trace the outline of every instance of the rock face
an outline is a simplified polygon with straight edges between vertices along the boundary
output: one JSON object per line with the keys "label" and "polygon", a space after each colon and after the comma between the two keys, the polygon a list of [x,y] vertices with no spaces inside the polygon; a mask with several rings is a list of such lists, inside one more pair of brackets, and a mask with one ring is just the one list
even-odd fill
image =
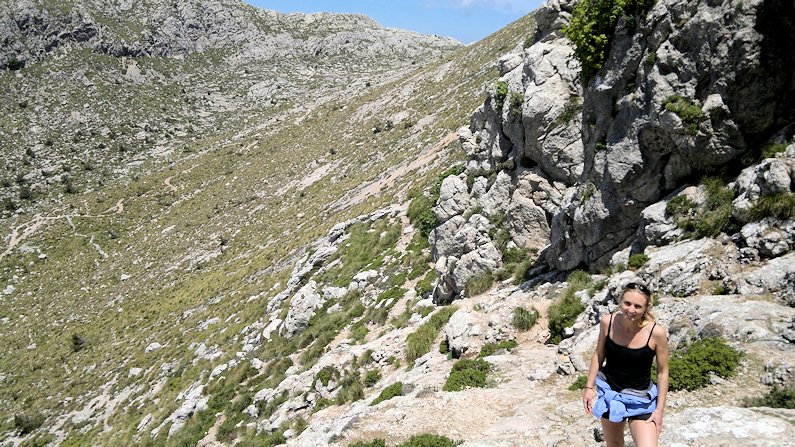
{"label": "rock face", "polygon": [[[660,1],[634,25],[619,21],[605,66],[585,85],[581,85],[571,43],[562,35],[573,8],[573,1],[549,1],[536,12],[537,30],[534,45],[518,48],[500,60],[501,76],[492,94],[473,116],[470,128],[459,132],[467,155],[466,171],[456,182],[457,207],[440,201],[437,214],[450,224],[436,231],[435,245],[450,247],[457,234],[466,233],[473,223],[454,220],[471,208],[490,216],[502,214],[514,245],[545,249],[543,259],[550,268],[560,270],[607,265],[614,253],[625,248],[672,243],[684,235],[674,220],[665,214],[665,198],[691,179],[747,159],[772,135],[789,139],[787,128],[795,108],[795,85],[788,74],[795,65],[793,32],[776,33],[773,16],[792,24],[795,14],[791,5],[776,5],[758,0],[736,7],[728,3],[705,1],[695,3]],[[793,192],[792,157],[786,153],[746,169],[733,187],[739,192],[732,211],[742,225],[750,222],[751,207],[764,195]],[[783,240],[791,240],[787,227],[776,223],[744,229],[745,239],[765,256],[773,258],[791,250]],[[443,276],[440,297],[458,292],[462,286],[451,275]],[[686,117],[681,108],[688,106],[698,118]],[[449,256],[449,249],[440,249],[437,254]],[[466,174],[468,191],[460,186]],[[704,197],[697,189],[686,194]]]}

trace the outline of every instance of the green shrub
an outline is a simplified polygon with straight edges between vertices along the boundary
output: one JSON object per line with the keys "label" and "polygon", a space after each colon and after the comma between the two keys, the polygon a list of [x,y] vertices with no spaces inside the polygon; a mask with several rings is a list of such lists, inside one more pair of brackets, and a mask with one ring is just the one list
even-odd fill
{"label": "green shrub", "polygon": [[367,371],[365,376],[364,383],[366,387],[371,387],[375,385],[381,378],[381,370],[377,369]]}
{"label": "green shrub", "polygon": [[327,398],[321,397],[315,402],[315,406],[313,407],[312,412],[316,412],[333,405],[333,402]]}
{"label": "green shrub", "polygon": [[440,329],[447,323],[452,315],[458,308],[454,306],[449,306],[441,309],[432,316],[413,333],[408,336],[406,340],[406,353],[407,361],[411,363],[418,358],[430,351],[434,341],[436,338]]}
{"label": "green shrub", "polygon": [[313,387],[318,381],[326,388],[332,380],[337,380],[340,375],[339,371],[333,366],[326,366],[316,373],[313,382]]}
{"label": "green shrub", "polygon": [[460,391],[465,389],[474,387],[483,388],[487,385],[487,374],[491,368],[491,364],[480,358],[472,360],[466,359],[457,361],[453,366],[451,372],[446,381],[443,387],[443,391]]}
{"label": "green shrub", "polygon": [[19,430],[22,435],[26,435],[31,433],[43,425],[45,419],[43,415],[39,413],[28,414],[24,413],[19,413],[14,415],[14,427]]}
{"label": "green shrub", "polygon": [[520,331],[526,331],[532,328],[535,324],[539,315],[538,311],[534,308],[529,309],[519,306],[514,309],[512,323],[515,328]]}
{"label": "green shrub", "polygon": [[580,0],[575,6],[568,26],[563,29],[564,33],[574,46],[574,55],[580,62],[582,67],[581,72],[583,83],[589,82],[602,67],[608,56],[614,32],[619,19],[623,15],[628,18],[627,22],[636,21],[635,15],[645,15],[645,13],[653,3],[651,0]]}
{"label": "green shrub", "polygon": [[368,328],[364,324],[364,323],[360,321],[351,326],[350,333],[350,338],[354,340],[355,342],[360,343],[364,341],[366,337],[369,332]]}
{"label": "green shrub", "polygon": [[495,110],[501,110],[503,106],[505,100],[508,94],[508,86],[507,82],[503,81],[497,81],[495,88],[495,101],[496,105]]}
{"label": "green shrub", "polygon": [[446,355],[450,353],[450,349],[448,340],[446,338],[441,341],[440,340],[439,349],[439,353],[444,354]]}
{"label": "green shrub", "polygon": [[575,296],[577,289],[570,286],[564,293],[563,296],[555,300],[550,306],[548,310],[549,319],[550,339],[551,343],[559,343],[563,338],[565,328],[571,326],[575,321],[577,316],[584,310],[584,306]]}
{"label": "green shrub", "polygon": [[635,253],[629,257],[628,264],[629,268],[635,270],[640,268],[649,261],[649,256],[643,253]]}
{"label": "green shrub", "polygon": [[524,102],[524,94],[517,92],[511,92],[510,97],[510,110],[513,115],[521,115],[523,102]]}
{"label": "green shrub", "polygon": [[755,220],[760,220],[766,217],[773,217],[784,220],[795,218],[795,194],[788,192],[782,192],[773,194],[763,195],[755,205],[751,208],[751,217]]}
{"label": "green shrub", "polygon": [[682,349],[674,351],[670,356],[669,367],[669,388],[673,391],[685,389],[690,390],[701,388],[709,384],[710,372],[723,378],[729,378],[733,376],[743,354],[727,345],[723,339],[715,337],[711,337],[695,341]]}
{"label": "green shrub", "polygon": [[587,376],[583,375],[579,375],[575,380],[568,388],[568,390],[573,391],[584,389],[587,382]]}
{"label": "green shrub", "polygon": [[361,441],[349,444],[348,443],[348,447],[387,447],[385,440],[378,438],[371,441]]}
{"label": "green shrub", "polygon": [[73,352],[78,352],[84,348],[86,343],[85,340],[80,334],[74,333],[71,337],[71,343]]}
{"label": "green shrub", "polygon": [[771,143],[762,148],[762,156],[765,158],[773,158],[776,154],[781,153],[786,151],[787,145],[786,143]]}
{"label": "green shrub", "polygon": [[402,382],[395,382],[384,389],[379,395],[371,404],[371,406],[377,405],[379,403],[397,396],[402,396],[403,384]]}
{"label": "green shrub", "polygon": [[432,269],[428,271],[423,279],[417,282],[415,286],[415,291],[418,297],[424,297],[433,291],[433,289],[437,276],[435,269]]}
{"label": "green shrub", "polygon": [[487,343],[482,347],[478,356],[479,358],[486,357],[495,353],[500,350],[504,349],[509,351],[519,346],[516,340],[504,340],[498,343]]}
{"label": "green shrub", "polygon": [[747,398],[743,400],[742,405],[745,407],[761,407],[780,408],[795,409],[795,387],[791,386],[780,387],[775,385],[768,393],[760,397],[754,398]]}
{"label": "green shrub", "polygon": [[471,297],[479,295],[489,290],[494,281],[494,277],[491,271],[487,270],[472,277],[467,280],[464,289],[467,296]]}
{"label": "green shrub", "polygon": [[665,211],[666,215],[674,217],[680,217],[690,215],[688,214],[697,209],[697,204],[689,197],[685,195],[677,195],[667,202]]}
{"label": "green shrub", "polygon": [[666,98],[663,102],[663,106],[665,109],[674,113],[681,118],[690,134],[695,135],[698,131],[699,124],[703,119],[703,114],[700,107],[692,101],[679,95],[675,94]]}
{"label": "green shrub", "polygon": [[454,447],[462,444],[462,441],[454,441],[444,436],[433,434],[423,434],[410,437],[407,441],[396,446],[397,447]]}

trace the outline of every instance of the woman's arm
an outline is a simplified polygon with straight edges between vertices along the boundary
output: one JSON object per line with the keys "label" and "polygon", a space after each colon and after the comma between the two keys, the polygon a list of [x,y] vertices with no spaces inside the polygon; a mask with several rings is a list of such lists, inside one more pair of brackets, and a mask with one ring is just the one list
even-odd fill
{"label": "woman's arm", "polygon": [[591,362],[582,399],[585,412],[590,413],[592,408],[593,400],[596,394],[594,389],[596,377],[599,370],[604,361],[605,340],[608,324],[610,319],[610,315],[603,315],[600,320],[600,329],[598,339],[597,346],[591,360]]}
{"label": "woman's arm", "polygon": [[665,329],[659,325],[654,328],[653,338],[656,344],[657,380],[658,393],[657,402],[657,408],[646,422],[654,422],[656,426],[658,437],[663,427],[663,417],[667,395],[669,380],[669,371],[668,367],[669,353],[669,349],[667,335]]}

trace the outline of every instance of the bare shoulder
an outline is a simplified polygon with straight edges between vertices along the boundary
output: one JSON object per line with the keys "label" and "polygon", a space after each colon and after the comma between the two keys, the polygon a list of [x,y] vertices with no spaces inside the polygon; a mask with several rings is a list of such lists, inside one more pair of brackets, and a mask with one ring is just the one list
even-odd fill
{"label": "bare shoulder", "polygon": [[606,328],[611,320],[612,314],[608,313],[603,315],[600,317],[600,324]]}
{"label": "bare shoulder", "polygon": [[659,342],[667,342],[667,331],[666,327],[658,323],[652,328],[652,338]]}

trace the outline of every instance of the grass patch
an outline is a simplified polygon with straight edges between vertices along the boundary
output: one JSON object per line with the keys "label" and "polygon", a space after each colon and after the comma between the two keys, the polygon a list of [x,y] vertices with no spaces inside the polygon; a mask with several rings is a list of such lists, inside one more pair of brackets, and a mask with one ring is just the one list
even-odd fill
{"label": "grass patch", "polygon": [[483,346],[480,351],[478,358],[486,357],[492,355],[497,352],[503,349],[509,351],[519,346],[516,340],[504,340],[498,343],[488,343]]}
{"label": "grass patch", "polygon": [[795,218],[795,194],[790,192],[783,192],[773,194],[763,195],[756,204],[754,204],[751,210],[751,217],[755,220],[761,220],[767,217],[773,217],[784,220]]}
{"label": "grass patch", "polygon": [[666,98],[663,102],[663,106],[665,109],[674,113],[681,118],[684,123],[689,134],[694,135],[698,132],[699,123],[703,120],[703,114],[700,107],[692,101],[679,95],[675,94]]}
{"label": "grass patch", "polygon": [[[454,447],[462,444],[462,441],[455,441],[441,435],[433,434],[421,434],[410,437],[407,441],[396,445],[393,447]],[[377,438],[371,441],[361,441],[349,444],[348,447],[387,447],[386,441],[380,438]]]}
{"label": "grass patch", "polygon": [[671,199],[666,206],[666,214],[673,217],[679,227],[685,230],[687,236],[699,238],[716,236],[722,232],[729,233],[736,231],[738,227],[737,223],[732,216],[732,204],[735,194],[734,190],[726,187],[725,182],[719,178],[711,177],[702,178],[702,184],[706,192],[707,199],[701,207],[685,196],[678,196]]}
{"label": "grass patch", "polygon": [[472,277],[467,280],[464,289],[467,297],[471,297],[479,295],[489,290],[494,281],[494,277],[491,271],[487,270]]}
{"label": "grass patch", "polygon": [[455,363],[443,387],[443,391],[460,391],[469,388],[484,388],[487,384],[487,375],[491,368],[491,364],[480,358],[472,360],[468,359],[459,360]]}
{"label": "grass patch", "polygon": [[441,328],[448,322],[450,318],[458,309],[456,306],[448,306],[441,309],[435,314],[430,317],[429,320],[422,325],[413,333],[408,336],[406,340],[406,359],[409,363],[413,363],[416,359],[429,352]]}
{"label": "grass patch", "polygon": [[581,270],[571,272],[568,278],[569,285],[565,291],[551,304],[548,310],[549,321],[550,339],[551,343],[558,343],[562,341],[565,329],[573,324],[578,316],[584,309],[584,307],[578,298],[575,297],[575,293],[588,287],[591,283],[591,279],[589,274]]}
{"label": "grass patch", "polygon": [[575,380],[568,388],[568,390],[573,391],[584,389],[587,382],[587,376],[583,375],[579,375]]}
{"label": "grass patch", "polygon": [[742,402],[742,406],[747,407],[763,407],[778,408],[795,409],[795,387],[791,386],[786,386],[782,387],[778,386],[774,386],[772,390],[762,396],[754,398],[745,398]]}
{"label": "grass patch", "polygon": [[534,308],[527,309],[520,306],[514,309],[512,320],[512,324],[518,331],[526,331],[530,329],[535,325],[539,315],[538,311]]}
{"label": "grass patch", "polygon": [[353,225],[348,230],[349,238],[327,262],[328,263],[339,259],[340,263],[325,272],[321,277],[322,282],[340,287],[346,287],[352,280],[354,275],[362,271],[373,269],[377,269],[382,266],[385,254],[394,248],[400,237],[401,231],[400,225],[392,223],[387,219],[381,219],[375,222],[365,222]]}
{"label": "grass patch", "polygon": [[631,269],[636,270],[640,268],[647,263],[650,258],[644,253],[635,253],[629,257],[628,263],[628,267]]}
{"label": "grass patch", "polygon": [[403,390],[403,382],[395,382],[384,389],[379,395],[370,405],[373,406],[397,396],[402,396]]}
{"label": "grass patch", "polygon": [[[733,376],[744,353],[729,347],[722,338],[713,337],[698,340],[687,346],[672,353],[669,363],[669,387],[671,391],[684,390],[693,390],[704,387],[710,383],[710,374],[714,374],[725,379]],[[653,374],[656,379],[656,370],[652,369]]]}

